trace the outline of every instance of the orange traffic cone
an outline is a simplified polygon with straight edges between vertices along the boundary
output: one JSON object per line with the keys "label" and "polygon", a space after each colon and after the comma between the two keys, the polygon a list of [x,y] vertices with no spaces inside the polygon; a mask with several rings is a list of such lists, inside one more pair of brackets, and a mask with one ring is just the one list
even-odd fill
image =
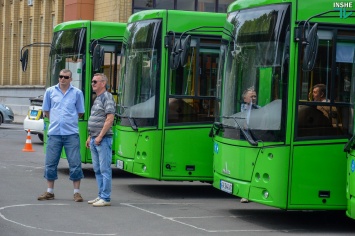
{"label": "orange traffic cone", "polygon": [[25,145],[23,149],[21,150],[24,152],[34,152],[33,148],[32,147],[31,138],[31,134],[29,128],[28,131]]}

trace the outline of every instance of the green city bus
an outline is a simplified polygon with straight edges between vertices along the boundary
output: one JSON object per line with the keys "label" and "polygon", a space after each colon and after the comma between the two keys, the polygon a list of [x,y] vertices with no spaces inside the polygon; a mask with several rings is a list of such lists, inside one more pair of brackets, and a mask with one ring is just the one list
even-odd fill
{"label": "green city bus", "polygon": [[[355,77],[354,55],[355,43],[355,16],[350,5],[327,0],[319,2],[300,0],[237,0],[229,6],[225,28],[233,33],[223,35],[217,81],[216,120],[211,130],[214,143],[214,175],[213,186],[228,193],[262,204],[286,210],[347,210],[348,200],[353,210],[348,215],[355,216],[355,201],[352,197],[354,190],[347,181],[347,169],[354,173],[354,157],[348,164],[344,146],[352,135],[354,119],[353,100]],[[254,94],[254,102],[246,101],[246,95],[251,90]]]}
{"label": "green city bus", "polygon": [[116,166],[124,171],[148,178],[163,180],[212,182],[212,173],[213,143],[208,134],[214,120],[216,84],[219,51],[223,26],[227,14],[171,10],[148,10],[133,14],[129,19],[122,48],[118,110],[118,121],[115,127],[115,154]]}
{"label": "green city bus", "polygon": [[[88,136],[87,123],[90,113],[91,106],[95,98],[95,94],[91,88],[91,80],[94,73],[105,73],[108,78],[108,89],[113,95],[117,103],[118,83],[117,85],[121,48],[123,39],[123,35],[126,27],[126,23],[93,21],[85,20],[80,20],[76,21],[70,21],[59,24],[53,29],[53,36],[52,43],[39,43],[26,46],[49,46],[50,48],[46,82],[46,87],[52,86],[58,83],[58,78],[60,70],[69,68],[72,72],[72,85],[82,90],[84,95],[85,103],[85,113],[79,122],[80,144],[82,163],[92,163],[90,150],[85,147],[85,143]],[[26,70],[28,54],[28,48],[21,53],[22,68]],[[46,147],[47,137],[46,135],[49,123],[49,119],[44,118],[44,148]],[[62,157],[65,158],[65,152],[63,151]]]}

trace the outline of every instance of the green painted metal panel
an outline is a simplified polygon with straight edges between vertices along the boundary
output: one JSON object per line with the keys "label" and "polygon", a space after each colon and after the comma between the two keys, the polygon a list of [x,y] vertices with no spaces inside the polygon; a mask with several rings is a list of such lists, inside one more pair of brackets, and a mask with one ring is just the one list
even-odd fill
{"label": "green painted metal panel", "polygon": [[294,147],[290,172],[291,183],[290,188],[290,208],[297,208],[297,205],[302,205],[317,208],[332,208],[345,209],[346,203],[346,196],[345,192],[346,188],[346,154],[343,152],[344,144],[320,144],[316,145],[302,145]]}
{"label": "green painted metal panel", "polygon": [[212,180],[213,149],[212,140],[208,135],[210,128],[186,128],[177,130],[171,129],[165,129],[164,148],[162,165],[163,179],[165,176],[184,177],[195,179],[210,181]]}
{"label": "green painted metal panel", "polygon": [[263,148],[238,146],[225,144],[219,141],[215,141],[214,156],[214,166],[215,172],[213,186],[221,190],[221,180],[231,183],[233,187],[233,195],[244,197],[256,202],[268,205],[276,206],[280,208],[287,208],[288,171],[288,168],[283,168],[289,164],[289,158],[285,154],[289,153],[289,147],[281,146],[269,147]]}
{"label": "green painted metal panel", "polygon": [[162,131],[156,130],[143,130],[138,132],[130,130],[116,129],[115,136],[116,134],[116,140],[115,145],[117,151],[115,157],[115,164],[118,160],[123,162],[123,170],[132,173],[142,176],[156,179],[160,179],[160,169],[162,141]]}

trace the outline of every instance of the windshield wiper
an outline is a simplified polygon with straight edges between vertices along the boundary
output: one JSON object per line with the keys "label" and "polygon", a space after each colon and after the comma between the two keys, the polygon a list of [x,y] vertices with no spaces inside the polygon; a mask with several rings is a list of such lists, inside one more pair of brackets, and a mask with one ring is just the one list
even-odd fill
{"label": "windshield wiper", "polygon": [[137,131],[138,130],[138,126],[137,126],[135,118],[126,116],[121,115],[123,114],[117,114],[116,112],[116,116],[122,119],[123,118],[129,119],[128,120],[130,124],[130,125],[134,131]]}
{"label": "windshield wiper", "polygon": [[[253,146],[258,146],[258,142],[254,140],[251,134],[251,130],[249,129],[246,130],[242,128],[242,127],[237,120],[238,119],[245,119],[244,117],[240,117],[226,116],[221,116],[221,118],[229,119],[233,119],[237,125],[238,127],[242,132],[247,141]],[[250,131],[250,135],[249,133]]]}
{"label": "windshield wiper", "polygon": [[127,118],[133,130],[136,131],[138,130],[138,126],[137,126],[135,118],[131,117],[125,117],[123,118]]}
{"label": "windshield wiper", "polygon": [[116,115],[121,118],[127,118],[133,130],[136,131],[138,130],[138,128],[135,118],[133,117],[128,116],[124,114],[126,109],[130,108],[127,106],[119,105],[121,113]]}
{"label": "windshield wiper", "polygon": [[135,119],[136,118],[131,117],[127,117],[131,126],[134,131],[137,131],[138,129]]}

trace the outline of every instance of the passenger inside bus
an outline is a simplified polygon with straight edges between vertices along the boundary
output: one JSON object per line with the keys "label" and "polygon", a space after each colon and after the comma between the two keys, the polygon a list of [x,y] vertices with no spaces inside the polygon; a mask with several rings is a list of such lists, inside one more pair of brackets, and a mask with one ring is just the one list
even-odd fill
{"label": "passenger inside bus", "polygon": [[338,129],[341,125],[341,121],[336,107],[329,105],[330,101],[327,97],[327,89],[325,84],[315,84],[312,88],[309,94],[309,100],[315,102],[321,102],[326,104],[314,106],[310,105],[298,105],[298,136],[302,137],[307,136],[321,136],[336,135],[341,131]]}
{"label": "passenger inside bus", "polygon": [[[324,84],[317,84],[313,86],[312,93],[313,97],[313,101],[322,102],[330,102],[329,99],[326,98],[326,85]],[[327,105],[323,106],[317,106],[317,109],[321,111],[331,122],[334,126],[338,121],[338,113],[336,107],[332,107]]]}

